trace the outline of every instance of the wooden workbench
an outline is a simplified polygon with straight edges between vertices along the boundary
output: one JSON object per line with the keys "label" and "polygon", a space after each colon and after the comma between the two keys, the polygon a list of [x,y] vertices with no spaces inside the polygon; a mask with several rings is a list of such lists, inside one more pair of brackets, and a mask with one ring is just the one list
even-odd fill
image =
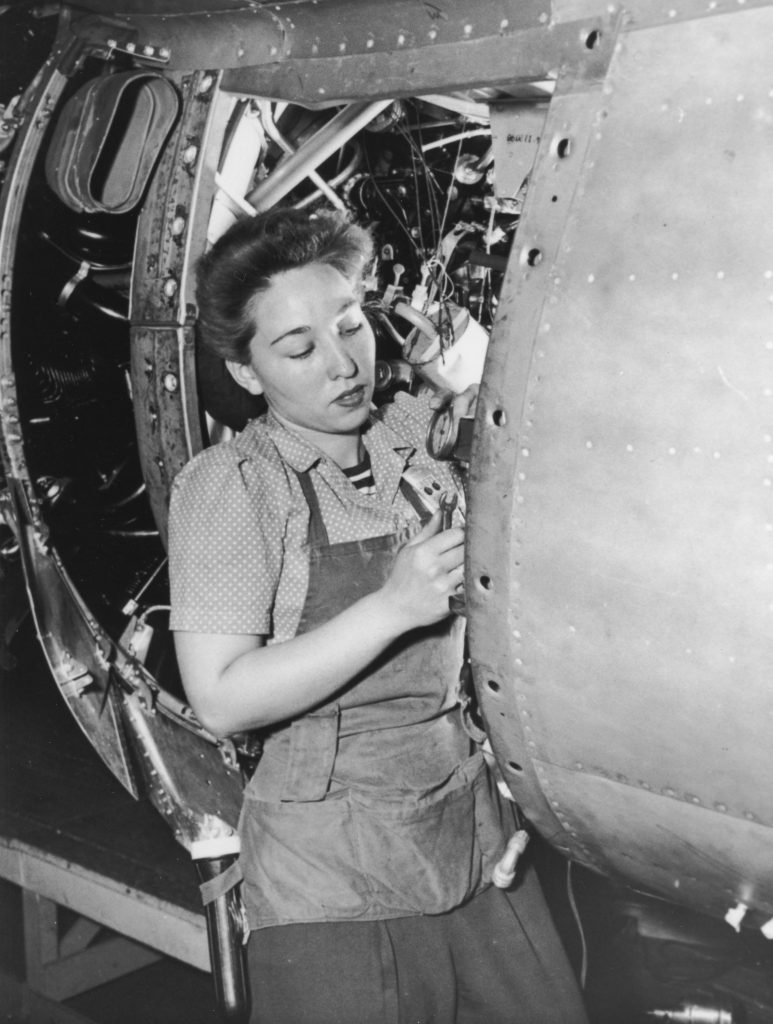
{"label": "wooden workbench", "polygon": [[0,973],[0,1007],[10,1015],[0,1019],[67,1022],[84,1021],[60,1002],[150,963],[165,954],[208,972],[209,964],[205,919],[200,905],[194,868],[186,851],[175,842],[167,825],[148,802],[131,797],[105,767],[71,717],[50,676],[33,637],[22,637],[14,649],[19,659],[16,668],[0,673],[0,877],[22,888],[26,978],[23,985]]}

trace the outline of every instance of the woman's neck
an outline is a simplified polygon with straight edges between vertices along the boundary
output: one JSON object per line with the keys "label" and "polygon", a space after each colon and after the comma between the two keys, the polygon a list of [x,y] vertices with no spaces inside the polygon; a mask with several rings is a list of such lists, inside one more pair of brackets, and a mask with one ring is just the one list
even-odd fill
{"label": "woman's neck", "polygon": [[314,442],[342,469],[352,468],[360,463],[364,456],[364,448],[360,432],[355,435],[323,435],[322,439],[318,439]]}
{"label": "woman's neck", "polygon": [[345,433],[329,433],[312,429],[294,423],[272,409],[272,416],[287,429],[308,441],[321,450],[342,469],[350,468],[359,464],[364,457],[364,446],[361,435],[361,429]]}

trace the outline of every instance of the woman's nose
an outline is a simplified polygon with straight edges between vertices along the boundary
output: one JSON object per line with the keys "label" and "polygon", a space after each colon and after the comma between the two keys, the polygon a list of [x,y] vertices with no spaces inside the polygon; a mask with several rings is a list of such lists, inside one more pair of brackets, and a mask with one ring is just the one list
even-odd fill
{"label": "woman's nose", "polygon": [[328,350],[327,369],[332,380],[341,377],[347,378],[355,376],[358,371],[357,363],[340,339],[331,339]]}

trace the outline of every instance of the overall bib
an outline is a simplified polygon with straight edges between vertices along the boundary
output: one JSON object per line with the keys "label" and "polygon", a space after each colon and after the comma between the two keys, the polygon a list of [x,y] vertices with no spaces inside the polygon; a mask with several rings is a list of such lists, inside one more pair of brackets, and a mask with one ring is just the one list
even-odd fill
{"label": "overall bib", "polygon": [[[438,624],[404,634],[358,676],[320,706],[266,736],[263,755],[246,789],[241,821],[243,894],[250,929],[302,922],[376,920],[446,912],[489,886],[492,869],[505,845],[496,790],[480,753],[470,754],[470,740],[461,723],[458,692],[463,622],[451,615]],[[330,545],[309,472],[297,474],[309,509],[309,583],[298,632],[310,631],[386,582],[396,553],[416,530]]]}

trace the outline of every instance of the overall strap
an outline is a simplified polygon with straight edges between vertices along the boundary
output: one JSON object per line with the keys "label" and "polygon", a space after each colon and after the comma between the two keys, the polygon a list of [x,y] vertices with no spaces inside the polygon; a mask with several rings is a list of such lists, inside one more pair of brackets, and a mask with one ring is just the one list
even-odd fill
{"label": "overall strap", "polygon": [[309,509],[310,516],[307,540],[311,548],[329,547],[329,537],[320,510],[319,501],[308,471],[304,472],[296,472],[299,482]]}

